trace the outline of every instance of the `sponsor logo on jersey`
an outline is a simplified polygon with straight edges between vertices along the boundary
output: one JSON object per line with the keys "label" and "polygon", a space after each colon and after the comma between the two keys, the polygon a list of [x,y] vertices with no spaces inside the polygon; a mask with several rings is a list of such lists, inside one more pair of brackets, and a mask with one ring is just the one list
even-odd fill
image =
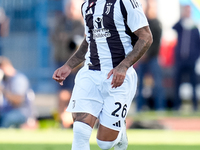
{"label": "sponsor logo on jersey", "polygon": [[94,27],[97,29],[99,29],[104,28],[103,23],[103,19],[98,17],[95,21]]}
{"label": "sponsor logo on jersey", "polygon": [[109,29],[105,29],[103,25],[103,19],[99,17],[95,19],[94,27],[93,32],[93,38],[95,39],[105,37],[110,37],[111,35],[109,31]]}

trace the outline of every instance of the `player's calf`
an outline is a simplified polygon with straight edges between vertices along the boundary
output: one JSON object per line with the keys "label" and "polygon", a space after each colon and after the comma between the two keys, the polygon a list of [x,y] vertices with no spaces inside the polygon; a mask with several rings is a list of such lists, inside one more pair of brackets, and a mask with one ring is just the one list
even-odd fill
{"label": "player's calf", "polygon": [[97,139],[97,143],[99,147],[103,150],[108,150],[112,148],[114,146],[115,142],[116,141],[102,141]]}
{"label": "player's calf", "polygon": [[112,148],[114,146],[120,142],[121,136],[120,131],[117,137],[114,141],[104,141],[97,139],[97,143],[99,147],[103,150],[108,150]]}
{"label": "player's calf", "polygon": [[92,128],[88,125],[82,122],[76,121],[75,121],[73,125],[73,130],[74,136],[72,146],[72,150],[88,150],[90,149],[89,142],[90,137],[92,132]]}

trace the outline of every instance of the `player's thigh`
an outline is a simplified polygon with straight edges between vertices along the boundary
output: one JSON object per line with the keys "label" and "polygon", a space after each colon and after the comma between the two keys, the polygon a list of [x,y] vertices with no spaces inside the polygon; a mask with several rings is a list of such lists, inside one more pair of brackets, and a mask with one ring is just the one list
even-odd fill
{"label": "player's thigh", "polygon": [[78,121],[83,122],[90,125],[92,127],[94,126],[95,122],[101,111],[103,106],[103,102],[101,94],[98,89],[97,86],[98,82],[100,82],[101,81],[97,80],[94,79],[94,75],[90,75],[95,73],[96,72],[85,70],[84,68],[82,69],[81,69],[77,75],[75,82],[75,85],[72,94],[67,110],[68,111],[73,113],[73,117],[75,121]]}
{"label": "player's thigh", "polygon": [[123,126],[130,107],[134,96],[136,91],[136,88],[137,80],[134,80],[134,82],[131,82],[131,80],[128,80],[124,82],[123,85],[115,89],[109,88],[108,93],[105,98],[102,110],[100,113],[99,118],[100,124],[104,126],[113,130],[120,131]]}
{"label": "player's thigh", "polygon": [[111,88],[109,82],[110,81],[105,81],[104,83],[107,93],[105,92],[103,93],[104,97],[104,102],[102,110],[98,118],[99,118],[100,125],[97,137],[99,140],[110,141],[115,140],[117,137],[119,132],[125,125],[125,120],[132,102],[134,96],[136,92],[137,78],[136,72],[133,70],[129,70],[129,72],[126,77],[123,84],[120,87],[116,88]]}
{"label": "player's thigh", "polygon": [[123,87],[119,87],[119,88],[108,91],[113,94],[111,94],[105,98],[103,108],[101,112],[100,111],[99,119],[100,125],[98,130],[97,139],[104,141],[113,141],[117,138],[118,134],[122,127],[124,127],[125,123],[125,120],[132,100],[132,96],[128,96],[130,95]]}
{"label": "player's thigh", "polygon": [[106,127],[100,124],[98,130],[97,135],[97,139],[103,141],[113,141],[117,138],[119,131],[114,130]]}
{"label": "player's thigh", "polygon": [[88,113],[75,112],[73,113],[72,114],[72,115],[74,122],[77,121],[85,123],[89,125],[93,128],[97,119],[98,118]]}

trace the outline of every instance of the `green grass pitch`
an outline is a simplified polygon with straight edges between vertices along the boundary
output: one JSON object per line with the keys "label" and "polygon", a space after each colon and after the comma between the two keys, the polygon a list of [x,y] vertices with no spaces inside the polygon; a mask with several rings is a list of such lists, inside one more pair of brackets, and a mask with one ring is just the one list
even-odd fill
{"label": "green grass pitch", "polygon": [[[72,129],[56,129],[34,130],[18,130],[10,129],[8,130],[0,130],[0,150],[70,150],[73,137]],[[161,130],[127,130],[127,133],[129,141],[129,145],[127,150],[200,150],[200,131],[183,131]],[[91,150],[101,150],[96,143],[96,130],[94,130],[91,137],[90,142],[91,146]]]}

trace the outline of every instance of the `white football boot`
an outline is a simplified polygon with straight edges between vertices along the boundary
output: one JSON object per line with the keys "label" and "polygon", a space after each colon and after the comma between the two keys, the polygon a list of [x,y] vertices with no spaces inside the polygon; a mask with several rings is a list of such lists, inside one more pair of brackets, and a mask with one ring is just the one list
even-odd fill
{"label": "white football boot", "polygon": [[124,123],[122,129],[120,141],[114,146],[114,150],[126,150],[128,146],[128,140],[126,132],[126,123]]}

